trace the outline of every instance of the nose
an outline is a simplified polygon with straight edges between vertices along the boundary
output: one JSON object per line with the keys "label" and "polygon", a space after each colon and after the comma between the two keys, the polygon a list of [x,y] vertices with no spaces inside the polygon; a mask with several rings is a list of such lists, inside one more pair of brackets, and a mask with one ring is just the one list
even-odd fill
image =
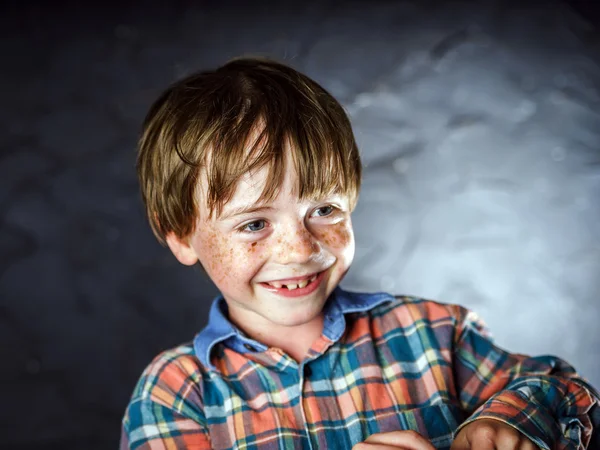
{"label": "nose", "polygon": [[276,238],[278,246],[275,250],[275,254],[277,261],[281,264],[302,264],[308,262],[320,253],[321,248],[317,240],[304,223],[297,223],[283,228],[280,235]]}

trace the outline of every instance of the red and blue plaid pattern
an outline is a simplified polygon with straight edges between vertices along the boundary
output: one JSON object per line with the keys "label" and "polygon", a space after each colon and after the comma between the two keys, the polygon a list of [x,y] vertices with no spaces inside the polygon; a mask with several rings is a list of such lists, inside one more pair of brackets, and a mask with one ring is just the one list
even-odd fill
{"label": "red and blue plaid pattern", "polygon": [[124,418],[121,449],[347,449],[376,432],[412,429],[427,437],[437,449],[448,449],[456,432],[463,425],[479,418],[495,418],[512,425],[544,449],[586,449],[594,428],[600,425],[597,393],[562,360],[548,356],[535,358],[508,353],[493,344],[485,328],[475,314],[457,305],[448,305],[413,297],[393,297],[383,294],[354,294],[337,289],[333,299],[336,334],[326,328],[301,364],[276,349],[257,346],[251,352],[231,341],[236,336],[212,337],[207,362],[198,345],[185,345],[160,354],[144,372],[136,387]]}

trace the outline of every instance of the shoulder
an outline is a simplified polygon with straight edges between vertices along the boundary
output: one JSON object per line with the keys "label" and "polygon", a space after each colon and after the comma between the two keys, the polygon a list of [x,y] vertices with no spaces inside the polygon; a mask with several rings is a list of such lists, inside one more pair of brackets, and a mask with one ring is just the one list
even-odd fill
{"label": "shoulder", "polygon": [[384,303],[378,304],[367,312],[373,318],[395,317],[403,322],[406,321],[413,323],[419,321],[425,321],[433,323],[442,322],[456,322],[462,320],[470,311],[459,305],[437,301],[415,296],[401,295],[390,296],[389,301]]}
{"label": "shoulder", "polygon": [[459,304],[448,303],[416,296],[404,295],[389,295],[387,301],[378,303],[371,308],[358,315],[378,324],[384,329],[391,330],[402,328],[406,330],[415,328],[420,329],[425,328],[430,329],[444,329],[456,337],[462,333],[465,328],[474,329],[485,335],[489,335],[489,331],[480,317],[473,311]]}
{"label": "shoulder", "polygon": [[146,367],[138,381],[124,415],[122,422],[121,448],[136,448],[144,443],[153,447],[150,441],[154,442],[162,448],[166,442],[169,448],[180,448],[180,436],[183,440],[183,433],[190,439],[197,438],[196,432],[202,434],[206,423],[204,410],[203,391],[205,383],[203,379],[207,376],[207,372],[195,356],[192,345],[184,345],[162,352]]}
{"label": "shoulder", "polygon": [[202,394],[203,379],[208,376],[208,372],[203,366],[195,355],[191,343],[161,352],[144,370],[135,387],[130,404],[140,401],[145,402],[149,401],[170,408],[179,405],[183,405],[190,402],[195,403],[201,402]]}

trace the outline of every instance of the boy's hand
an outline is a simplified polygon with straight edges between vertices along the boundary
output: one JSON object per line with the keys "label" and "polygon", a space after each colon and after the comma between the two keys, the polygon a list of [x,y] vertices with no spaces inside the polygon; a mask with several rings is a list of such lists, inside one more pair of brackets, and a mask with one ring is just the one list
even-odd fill
{"label": "boy's hand", "polygon": [[451,447],[451,450],[467,450],[471,449],[478,450],[534,450],[539,449],[533,442],[514,428],[498,420],[490,419],[479,419],[465,426],[457,435]]}
{"label": "boy's hand", "polygon": [[365,441],[354,446],[352,450],[435,450],[431,443],[417,432],[410,430],[404,431],[397,431],[374,434],[368,437]]}

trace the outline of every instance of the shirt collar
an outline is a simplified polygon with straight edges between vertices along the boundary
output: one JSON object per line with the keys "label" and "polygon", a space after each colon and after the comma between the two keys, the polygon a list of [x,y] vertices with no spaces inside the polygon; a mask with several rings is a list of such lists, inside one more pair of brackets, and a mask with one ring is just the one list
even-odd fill
{"label": "shirt collar", "polygon": [[[227,305],[221,294],[215,298],[210,309],[208,324],[194,339],[194,350],[197,357],[205,367],[216,370],[211,361],[211,354],[217,344],[226,341],[228,346],[237,351],[244,353],[268,350],[265,345],[248,337],[231,323],[227,317]],[[385,293],[366,294],[349,292],[337,287],[330,296],[324,308],[325,320],[323,334],[332,341],[337,341],[344,333],[346,324],[344,314],[367,311],[382,303],[390,301],[395,298],[389,294]]]}

